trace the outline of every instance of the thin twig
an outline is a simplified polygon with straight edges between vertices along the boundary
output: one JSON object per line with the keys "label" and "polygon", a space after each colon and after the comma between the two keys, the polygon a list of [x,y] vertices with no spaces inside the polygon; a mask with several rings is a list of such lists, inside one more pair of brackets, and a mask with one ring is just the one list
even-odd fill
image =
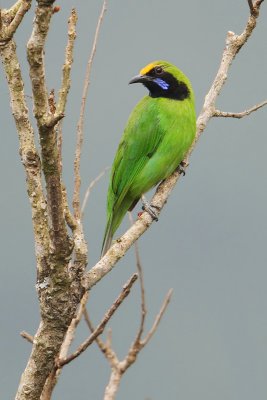
{"label": "thin twig", "polygon": [[9,20],[9,23],[13,20],[17,13],[20,7],[23,0],[18,0],[8,9],[1,9],[1,16],[7,16]]}
{"label": "thin twig", "polygon": [[[68,39],[65,51],[65,61],[62,68],[62,79],[61,88],[59,92],[59,98],[58,103],[56,109],[56,114],[63,114],[65,110],[66,104],[71,82],[70,78],[70,74],[73,62],[74,42],[75,44],[76,35],[77,13],[75,9],[72,9],[71,14],[68,20]],[[57,135],[58,160],[60,173],[62,173],[62,142],[63,138],[62,131],[62,122],[60,121],[56,127]]]}
{"label": "thin twig", "polygon": [[117,355],[111,347],[111,343],[106,342],[105,344],[102,342],[96,342],[108,361],[111,367],[111,373],[109,381],[106,387],[104,396],[104,400],[114,400],[120,384],[123,375],[132,364],[136,361],[137,357],[140,352],[149,341],[157,329],[159,324],[166,309],[170,301],[172,293],[172,288],[166,296],[163,303],[161,308],[154,322],[152,327],[146,336],[143,340],[138,340],[136,339],[130,347],[127,355],[123,361],[119,361]]}
{"label": "thin twig", "polygon": [[122,374],[135,362],[138,355],[150,340],[156,331],[163,316],[170,301],[173,290],[174,289],[170,289],[165,298],[159,312],[156,317],[152,326],[150,330],[144,339],[137,340],[137,338],[130,347],[130,348],[126,357],[123,361],[120,362],[119,367]]}
{"label": "thin twig", "polygon": [[34,337],[25,331],[21,331],[23,332],[20,332],[21,337],[25,339],[30,343],[32,344],[34,339]]}
{"label": "thin twig", "polygon": [[254,4],[253,1],[254,0],[248,0],[248,4],[250,9],[251,16],[252,15],[256,17],[258,16],[259,12],[259,8],[261,4],[264,0],[256,0]]}
{"label": "thin twig", "polygon": [[106,167],[89,185],[85,193],[81,209],[81,215],[83,218],[84,211],[90,195],[93,188],[96,184],[105,174],[110,168],[111,167]]}
{"label": "thin twig", "polygon": [[[91,332],[92,333],[93,333],[95,329],[90,319],[87,309],[85,309],[84,312],[84,318],[86,323],[88,327]],[[101,340],[99,336],[95,339],[95,340],[99,347],[101,351],[105,353],[106,349],[106,347],[105,343]]]}
{"label": "thin twig", "polygon": [[252,0],[248,0],[248,4],[250,9],[250,13],[253,14],[254,10],[253,0],[252,2]]}
{"label": "thin twig", "polygon": [[10,14],[9,15],[13,12],[14,13],[14,17],[10,24],[6,27],[2,35],[1,36],[1,42],[11,40],[16,31],[20,24],[24,16],[31,6],[31,0],[20,0],[22,1],[18,2],[9,10],[6,12]]}
{"label": "thin twig", "polygon": [[76,358],[90,346],[94,341],[103,331],[106,325],[112,316],[124,300],[129,294],[132,287],[139,275],[135,273],[124,286],[122,291],[118,297],[106,313],[101,321],[92,334],[80,345],[76,351],[69,356],[65,358],[58,360],[57,366],[61,368],[63,366],[67,364]]}
{"label": "thin twig", "polygon": [[[116,354],[113,350],[111,344],[112,346],[112,331],[111,328],[107,329],[107,338],[105,344],[101,339],[99,335],[95,340],[99,348],[109,362],[112,368],[116,368],[119,362],[119,360]],[[85,309],[84,314],[85,321],[91,332],[94,332],[95,329],[90,319],[87,309]]]}
{"label": "thin twig", "polygon": [[86,292],[83,296],[80,303],[78,311],[75,318],[73,318],[71,323],[68,329],[66,336],[62,345],[59,357],[59,359],[65,359],[67,356],[68,351],[72,342],[73,342],[76,330],[77,327],[81,320],[85,310],[89,295],[89,292]]}
{"label": "thin twig", "polygon": [[235,118],[240,119],[251,114],[252,113],[265,106],[266,104],[267,106],[267,100],[264,101],[256,105],[249,109],[242,112],[237,113],[231,112],[226,112],[215,109],[213,116],[216,117]]}
{"label": "thin twig", "polygon": [[[138,244],[137,240],[134,244],[135,255],[136,259],[136,266],[138,271],[139,279],[141,294],[141,317],[140,326],[136,337],[135,342],[139,342],[142,336],[144,329],[145,320],[147,312],[146,305],[145,294],[144,279],[143,270],[141,262]],[[132,226],[134,222],[131,211],[130,213],[129,211],[129,218]]]}
{"label": "thin twig", "polygon": [[110,328],[107,329],[106,345],[106,346],[111,348],[112,342],[112,329]]}
{"label": "thin twig", "polygon": [[161,308],[150,330],[146,336],[141,342],[142,347],[144,347],[150,340],[154,334],[157,329],[160,322],[162,318],[171,299],[172,293],[173,293],[173,289],[170,289],[166,296],[164,300]]}
{"label": "thin twig", "polygon": [[64,211],[65,219],[68,225],[74,233],[77,228],[77,223],[72,214],[70,210],[68,202],[67,197],[66,189],[64,185],[62,185],[62,193],[63,199]]}
{"label": "thin twig", "polygon": [[71,82],[70,79],[70,74],[73,62],[73,58],[74,44],[76,37],[76,29],[77,19],[78,19],[76,10],[73,8],[70,16],[68,22],[68,40],[67,45],[65,51],[65,60],[64,64],[62,68],[62,79],[61,88],[59,92],[59,98],[56,113],[59,114],[63,114],[65,110],[67,99],[68,94],[70,87]]}
{"label": "thin twig", "polygon": [[74,184],[73,203],[74,215],[76,219],[80,219],[81,215],[80,206],[80,188],[81,184],[80,171],[81,153],[82,149],[84,134],[84,117],[86,100],[88,95],[88,87],[89,89],[91,71],[94,58],[100,30],[102,23],[104,15],[107,9],[107,0],[104,0],[102,8],[99,17],[96,29],[92,48],[87,65],[82,97],[79,120],[77,127],[77,138],[75,155],[74,166]]}

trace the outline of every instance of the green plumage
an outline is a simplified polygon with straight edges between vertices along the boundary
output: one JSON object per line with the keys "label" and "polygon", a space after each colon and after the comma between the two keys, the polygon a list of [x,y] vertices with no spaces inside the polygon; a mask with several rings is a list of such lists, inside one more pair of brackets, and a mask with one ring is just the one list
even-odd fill
{"label": "green plumage", "polygon": [[119,145],[112,168],[107,198],[107,221],[102,250],[102,256],[110,246],[113,237],[127,211],[133,208],[142,195],[171,174],[180,164],[190,147],[195,136],[196,126],[196,121],[193,90],[187,77],[173,65],[164,61],[157,61],[150,64],[141,71],[139,76],[129,83],[142,82],[150,91],[150,95],[144,97],[136,106],[130,116]]}

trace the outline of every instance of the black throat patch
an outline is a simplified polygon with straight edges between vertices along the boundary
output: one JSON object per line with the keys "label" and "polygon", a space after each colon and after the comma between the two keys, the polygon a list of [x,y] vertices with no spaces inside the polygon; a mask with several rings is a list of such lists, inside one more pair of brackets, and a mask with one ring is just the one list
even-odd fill
{"label": "black throat patch", "polygon": [[173,75],[169,73],[164,71],[159,75],[156,74],[154,69],[147,73],[148,80],[143,82],[144,86],[146,86],[149,91],[150,96],[154,98],[161,97],[182,101],[189,97],[190,97],[190,93],[189,89],[185,83],[177,80]]}

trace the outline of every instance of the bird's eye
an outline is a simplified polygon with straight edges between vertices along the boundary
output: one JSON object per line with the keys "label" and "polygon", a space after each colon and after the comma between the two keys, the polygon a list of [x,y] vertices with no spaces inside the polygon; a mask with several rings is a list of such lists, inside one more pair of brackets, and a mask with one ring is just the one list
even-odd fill
{"label": "bird's eye", "polygon": [[160,66],[156,66],[158,67],[155,67],[155,71],[157,75],[158,75],[162,74],[163,70],[164,69]]}

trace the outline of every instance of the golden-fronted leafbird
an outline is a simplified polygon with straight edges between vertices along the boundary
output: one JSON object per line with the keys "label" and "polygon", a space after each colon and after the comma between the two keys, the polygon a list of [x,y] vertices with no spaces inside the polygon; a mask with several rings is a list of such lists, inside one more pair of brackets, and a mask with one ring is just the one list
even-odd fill
{"label": "golden-fronted leafbird", "polygon": [[149,94],[142,99],[133,110],[129,118],[119,145],[112,167],[107,198],[107,220],[102,249],[103,256],[109,248],[113,237],[127,211],[133,209],[143,194],[169,176],[180,164],[190,147],[194,139],[196,131],[196,120],[193,89],[189,80],[177,67],[167,61],[156,61],[149,64],[140,71],[139,75],[135,76],[129,83],[141,83],[149,90]]}

